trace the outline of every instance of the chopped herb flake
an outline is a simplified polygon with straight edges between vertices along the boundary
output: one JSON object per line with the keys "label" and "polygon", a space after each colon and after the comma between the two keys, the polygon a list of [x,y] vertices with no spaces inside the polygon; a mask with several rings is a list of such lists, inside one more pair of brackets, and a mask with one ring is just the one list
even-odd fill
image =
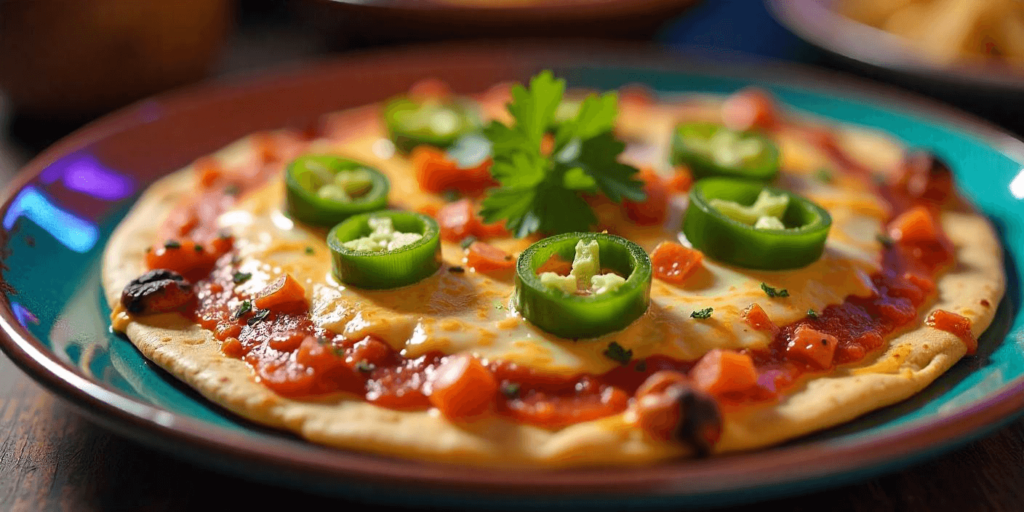
{"label": "chopped herb flake", "polygon": [[230,184],[224,188],[224,192],[226,195],[235,196],[240,193],[240,187],[235,184]]}
{"label": "chopped herb flake", "polygon": [[449,203],[454,202],[460,199],[462,195],[458,191],[449,189],[442,192],[441,196],[443,200]]}
{"label": "chopped herb flake", "polygon": [[761,285],[761,289],[765,292],[768,297],[773,298],[779,297],[784,298],[789,297],[789,293],[787,289],[783,289],[779,290],[766,284],[762,282]]}
{"label": "chopped herb flake", "polygon": [[634,367],[635,371],[639,372],[643,372],[647,370],[646,360],[639,360]]}
{"label": "chopped herb flake", "polygon": [[247,313],[252,310],[252,305],[250,300],[244,300],[241,304],[239,308],[232,317],[235,319],[239,319]]}
{"label": "chopped herb flake", "polygon": [[888,235],[884,233],[880,233],[876,235],[876,240],[880,243],[885,247],[888,248],[893,246],[895,242],[893,238]]}
{"label": "chopped herb flake", "polygon": [[816,179],[824,183],[831,183],[834,178],[833,174],[826,168],[821,168],[816,171],[815,176]]}
{"label": "chopped herb flake", "polygon": [[449,267],[448,271],[452,273],[464,273],[465,271],[464,267],[458,266],[452,266],[454,267]]}
{"label": "chopped herb flake", "polygon": [[317,338],[317,342],[321,345],[326,345],[331,342],[330,341],[327,337],[323,336],[318,336]]}
{"label": "chopped herb flake", "polygon": [[240,284],[245,282],[252,278],[252,274],[250,273],[237,272],[233,275],[232,279],[235,284]]}
{"label": "chopped herb flake", "polygon": [[494,308],[499,310],[503,310],[505,307],[500,300],[495,300],[493,304]]}
{"label": "chopped herb flake", "polygon": [[703,309],[691,312],[691,318],[700,319],[707,319],[711,317],[713,313],[713,307],[709,307]]}
{"label": "chopped herb flake", "polygon": [[177,249],[181,247],[181,243],[175,240],[168,240],[164,243],[164,247],[167,249]]}
{"label": "chopped herb flake", "polygon": [[204,246],[200,245],[201,244],[196,244],[194,247],[194,251],[198,253],[200,253],[204,252]]}
{"label": "chopped herb flake", "polygon": [[252,326],[262,321],[269,315],[270,311],[269,309],[263,309],[261,310],[257,310],[251,318],[247,322],[248,326]]}
{"label": "chopped herb flake", "polygon": [[813,309],[808,309],[807,312],[807,316],[812,319],[818,319],[819,317],[818,313]]}
{"label": "chopped herb flake", "polygon": [[477,239],[473,236],[469,236],[465,238],[460,242],[460,246],[464,249],[468,249],[473,243],[477,241]]}
{"label": "chopped herb flake", "polygon": [[376,369],[375,365],[365,360],[360,360],[355,366],[356,370],[363,373],[367,373],[371,372]]}
{"label": "chopped herb flake", "polygon": [[509,399],[513,399],[518,397],[522,386],[518,383],[506,382],[501,385],[500,391],[503,395]]}
{"label": "chopped herb flake", "polygon": [[630,349],[625,349],[615,341],[612,341],[603,352],[603,355],[623,365],[625,365],[629,363],[632,357],[633,351]]}
{"label": "chopped herb flake", "polygon": [[305,249],[305,254],[309,255],[313,255],[314,254],[314,250],[313,247],[307,246]]}

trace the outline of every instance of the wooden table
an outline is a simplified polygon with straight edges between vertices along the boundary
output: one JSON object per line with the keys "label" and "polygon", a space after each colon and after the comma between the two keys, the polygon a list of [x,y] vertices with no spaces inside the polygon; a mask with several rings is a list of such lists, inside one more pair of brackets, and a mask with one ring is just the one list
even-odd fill
{"label": "wooden table", "polygon": [[[93,424],[19,371],[7,357],[0,355],[0,510],[23,511],[65,510],[103,511],[118,510],[156,511],[201,510],[217,504],[235,510],[373,510],[377,507],[297,492],[224,475],[178,460],[131,441]],[[935,460],[924,463],[908,470],[839,489],[735,508],[750,511],[778,510],[809,511],[832,510],[871,511],[899,510],[960,511],[1021,510],[1024,505],[1024,421],[1018,421],[986,438]]]}

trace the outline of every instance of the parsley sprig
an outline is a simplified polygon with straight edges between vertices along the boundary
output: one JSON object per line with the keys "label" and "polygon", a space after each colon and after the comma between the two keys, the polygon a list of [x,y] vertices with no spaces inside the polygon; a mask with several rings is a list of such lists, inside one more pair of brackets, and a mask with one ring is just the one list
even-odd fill
{"label": "parsley sprig", "polygon": [[[506,108],[516,121],[510,127],[494,120],[483,132],[492,145],[493,163],[490,173],[500,186],[491,190],[483,201],[481,215],[487,224],[504,220],[508,229],[520,238],[535,232],[552,234],[574,231],[586,231],[598,221],[582,195],[600,193],[617,203],[624,199],[644,201],[643,183],[635,177],[639,170],[616,160],[625,147],[611,132],[618,112],[616,92],[588,96],[581,104],[575,118],[556,124],[555,113],[564,96],[565,80],[555,78],[550,71],[545,71],[531,79],[528,90],[520,85],[511,88],[512,100]],[[551,152],[542,151],[544,136],[553,130],[555,135]]]}

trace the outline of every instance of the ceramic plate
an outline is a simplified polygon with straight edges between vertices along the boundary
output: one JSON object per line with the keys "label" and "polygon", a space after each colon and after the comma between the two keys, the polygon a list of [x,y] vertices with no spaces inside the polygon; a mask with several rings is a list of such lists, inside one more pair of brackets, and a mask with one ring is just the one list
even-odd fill
{"label": "ceramic plate", "polygon": [[[591,46],[554,51],[539,49],[502,50],[444,47],[367,55],[305,67],[289,73],[203,86],[136,104],[74,133],[31,162],[9,189],[0,210],[3,232],[2,348],[25,372],[102,424],[176,456],[249,477],[366,499],[422,503],[519,508],[524,505],[651,506],[700,506],[758,499],[833,485],[895,469],[981,436],[1015,417],[1024,405],[1024,316],[1019,309],[1021,282],[1018,270],[1024,263],[1024,143],[964,115],[886,90],[797,69],[703,66],[651,51],[598,50]],[[516,472],[480,470],[412,462],[324,448],[242,421],[204,400],[143,359],[128,341],[111,333],[99,282],[99,259],[108,236],[144,187],[159,177],[250,132],[286,126],[304,127],[321,113],[376,101],[407,89],[415,80],[432,75],[446,80],[459,92],[478,92],[501,80],[524,80],[542,68],[552,68],[573,86],[606,89],[638,81],[665,95],[691,92],[725,94],[752,83],[769,89],[790,107],[844,122],[881,129],[914,146],[935,148],[956,169],[958,186],[995,222],[1004,243],[1009,287],[993,324],[982,338],[978,356],[965,359],[910,401],[875,412],[841,427],[766,450],[711,459],[678,461],[644,468]]]}

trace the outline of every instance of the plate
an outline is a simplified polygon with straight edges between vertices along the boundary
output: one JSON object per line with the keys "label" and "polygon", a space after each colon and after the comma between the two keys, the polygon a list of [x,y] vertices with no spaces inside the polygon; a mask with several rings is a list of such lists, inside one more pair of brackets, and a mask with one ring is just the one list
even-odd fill
{"label": "plate", "polygon": [[822,49],[865,66],[899,76],[905,81],[935,83],[950,87],[963,88],[965,92],[978,93],[977,88],[985,88],[989,94],[1024,94],[1024,73],[1012,70],[1000,71],[984,65],[961,63],[946,66],[933,63],[898,36],[868,25],[849,19],[836,12],[833,7],[837,0],[766,0],[773,15],[782,24],[801,38]]}
{"label": "plate", "polygon": [[[0,302],[0,346],[26,373],[100,423],[172,455],[248,477],[367,500],[418,504],[520,508],[524,506],[705,506],[756,500],[839,484],[902,467],[978,437],[1015,418],[1024,405],[1024,314],[1019,310],[1024,246],[1024,143],[963,114],[888,90],[798,68],[703,65],[650,49],[599,48],[590,44],[586,49],[526,47],[501,50],[476,47],[440,46],[363,55],[308,66],[289,72],[212,84],[141,102],[90,125],[63,140],[29,163],[8,191],[0,209],[3,228],[3,293]],[[982,337],[978,356],[963,360],[916,397],[840,427],[770,449],[703,460],[683,460],[642,468],[541,471],[486,471],[360,454],[316,446],[241,420],[206,401],[145,360],[127,340],[111,333],[99,283],[99,259],[108,236],[144,187],[160,177],[253,131],[288,126],[303,127],[322,113],[381,100],[428,76],[444,79],[460,92],[477,92],[503,80],[524,80],[549,67],[573,86],[606,89],[640,81],[661,94],[692,93],[725,94],[751,84],[768,88],[790,107],[839,121],[883,129],[913,146],[934,147],[953,165],[961,189],[995,222],[1005,246],[1008,291],[989,330]]]}

